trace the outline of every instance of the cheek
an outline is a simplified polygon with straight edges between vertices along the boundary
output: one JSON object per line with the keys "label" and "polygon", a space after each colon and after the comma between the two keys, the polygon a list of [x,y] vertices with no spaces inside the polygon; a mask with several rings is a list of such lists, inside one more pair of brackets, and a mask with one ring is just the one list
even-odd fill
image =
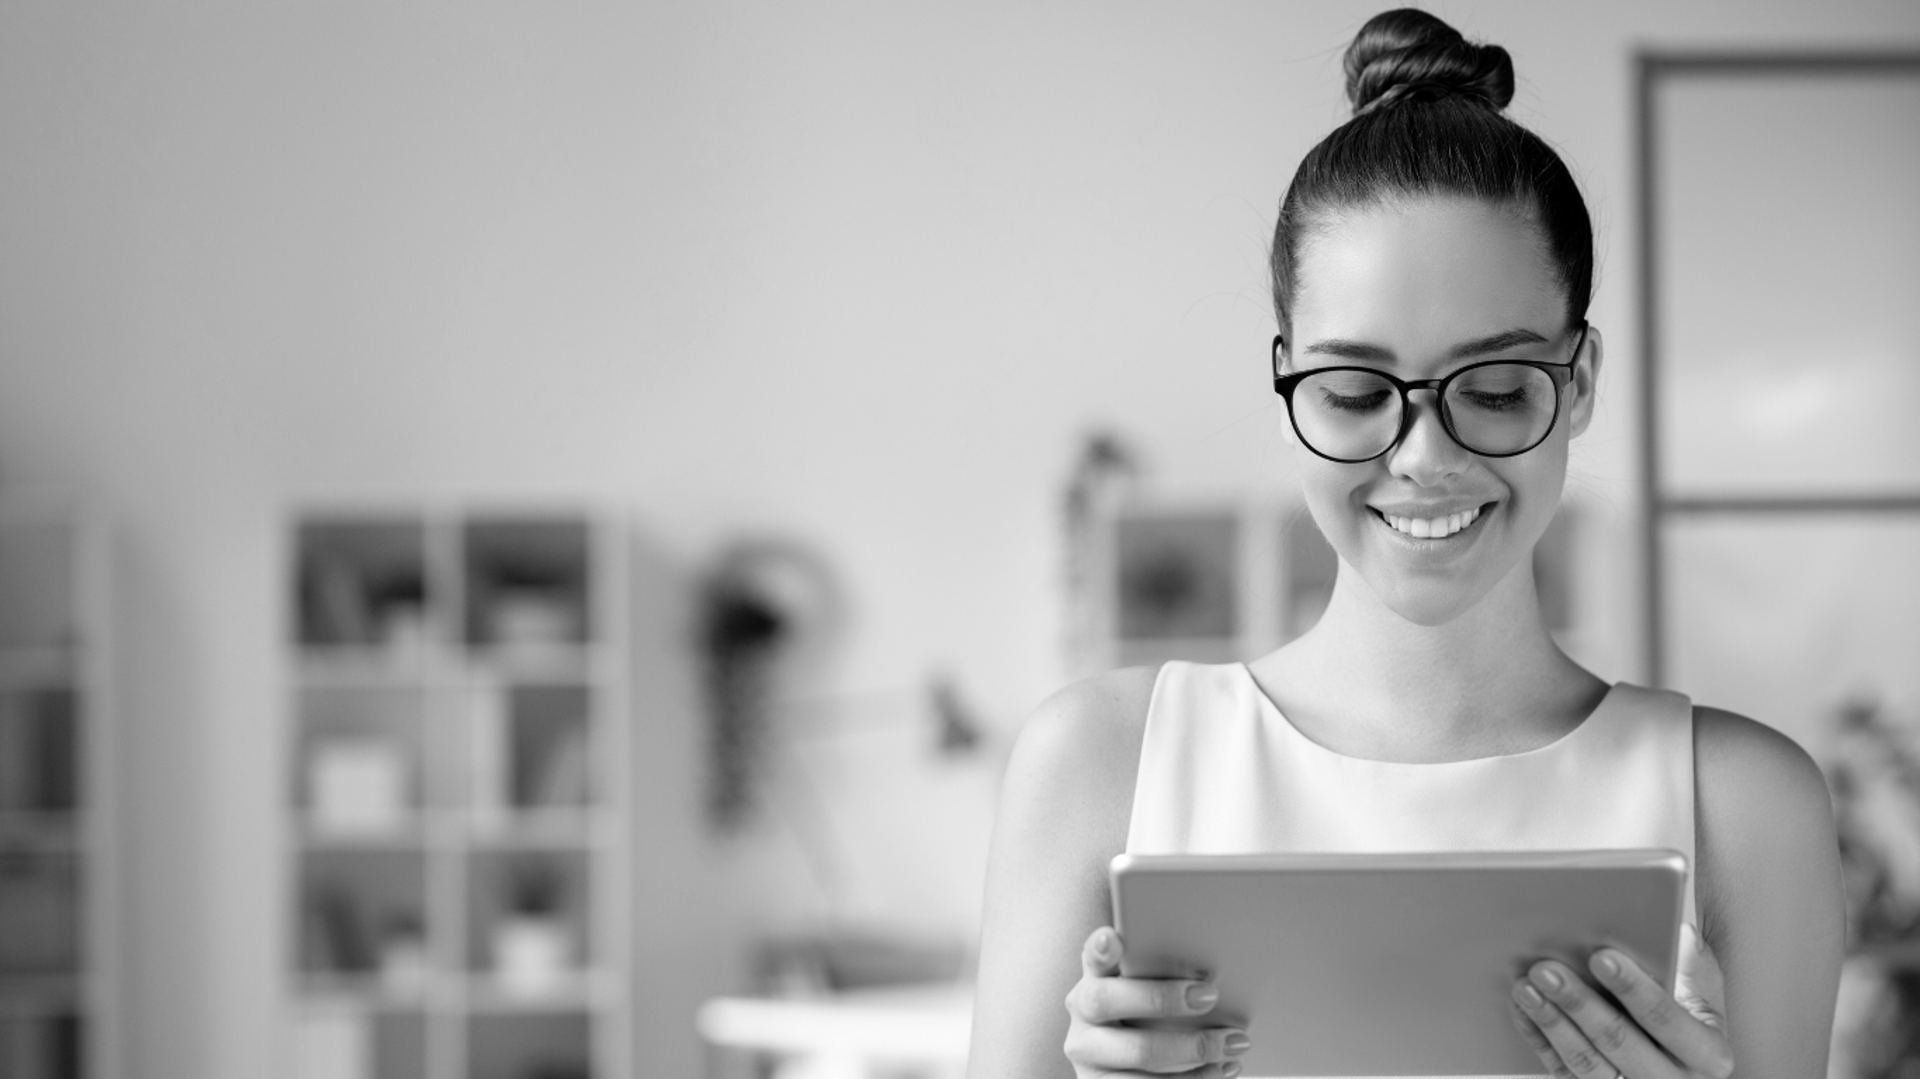
{"label": "cheek", "polygon": [[1346,558],[1349,537],[1356,535],[1363,522],[1360,515],[1365,513],[1360,495],[1365,486],[1376,478],[1377,467],[1373,464],[1342,465],[1319,458],[1302,447],[1295,447],[1301,461],[1301,483],[1303,499],[1320,530],[1337,552]]}
{"label": "cheek", "polygon": [[1506,485],[1515,529],[1529,543],[1537,541],[1547,528],[1560,505],[1564,489],[1567,460],[1567,442],[1561,438],[1555,438],[1518,458],[1509,459],[1497,471]]}

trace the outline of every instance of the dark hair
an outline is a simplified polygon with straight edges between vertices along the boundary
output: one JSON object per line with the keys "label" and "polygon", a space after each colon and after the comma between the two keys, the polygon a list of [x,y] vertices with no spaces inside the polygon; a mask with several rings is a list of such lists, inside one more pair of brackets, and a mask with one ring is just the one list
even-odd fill
{"label": "dark hair", "polygon": [[1312,149],[1301,162],[1282,200],[1270,256],[1275,308],[1281,334],[1290,336],[1300,240],[1324,210],[1375,205],[1406,195],[1466,196],[1523,212],[1539,230],[1566,292],[1570,327],[1584,319],[1592,288],[1593,250],[1591,219],[1574,179],[1558,155],[1543,140],[1501,113],[1514,94],[1513,66],[1505,48],[1469,42],[1447,23],[1421,10],[1401,9],[1381,13],[1364,24],[1345,54],[1346,90],[1355,115]]}

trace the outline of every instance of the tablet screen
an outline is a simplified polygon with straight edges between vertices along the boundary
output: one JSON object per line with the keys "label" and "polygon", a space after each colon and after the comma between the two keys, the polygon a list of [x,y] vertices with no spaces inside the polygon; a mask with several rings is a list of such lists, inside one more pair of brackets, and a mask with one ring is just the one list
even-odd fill
{"label": "tablet screen", "polygon": [[1589,955],[1602,945],[1620,948],[1671,991],[1685,894],[1686,860],[1671,850],[1359,855],[1120,855],[1111,865],[1115,925],[1125,944],[1122,973],[1134,977],[1213,976],[1222,994],[1216,1010],[1183,1025],[1245,1024],[1254,1046],[1241,1061],[1248,1076],[1538,1075],[1541,1062],[1511,1025],[1511,989],[1532,962],[1553,956],[1584,972]]}

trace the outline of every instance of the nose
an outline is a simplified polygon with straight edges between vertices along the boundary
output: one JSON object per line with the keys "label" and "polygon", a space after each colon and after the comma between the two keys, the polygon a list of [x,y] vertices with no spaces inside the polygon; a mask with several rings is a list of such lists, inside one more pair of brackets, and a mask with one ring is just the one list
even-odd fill
{"label": "nose", "polygon": [[1440,415],[1440,403],[1437,391],[1428,387],[1409,392],[1408,405],[1412,412],[1412,419],[1400,441],[1387,452],[1387,467],[1392,474],[1406,478],[1423,487],[1436,485],[1463,472],[1469,466],[1471,454],[1446,431]]}

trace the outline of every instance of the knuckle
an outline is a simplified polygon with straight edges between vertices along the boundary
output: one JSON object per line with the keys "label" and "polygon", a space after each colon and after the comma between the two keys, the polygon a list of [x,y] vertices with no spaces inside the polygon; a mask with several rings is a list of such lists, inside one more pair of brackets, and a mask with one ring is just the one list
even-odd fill
{"label": "knuckle", "polygon": [[1149,1036],[1137,1034],[1122,1040],[1115,1054],[1115,1062],[1124,1070],[1150,1070],[1156,1065],[1153,1042]]}
{"label": "knuckle", "polygon": [[1630,1029],[1627,1023],[1617,1016],[1612,1016],[1598,1024],[1592,1035],[1592,1039],[1596,1048],[1602,1053],[1610,1056],[1627,1047],[1630,1037]]}
{"label": "knuckle", "polygon": [[1069,1015],[1075,1018],[1084,1018],[1090,1014],[1089,1003],[1087,999],[1089,992],[1089,985],[1087,981],[1083,980],[1074,985],[1064,998],[1064,1006]]}
{"label": "knuckle", "polygon": [[1639,1009],[1645,1024],[1651,1029],[1664,1029],[1672,1027],[1676,1022],[1680,1013],[1680,1006],[1673,998],[1657,991],[1647,995]]}
{"label": "knuckle", "polygon": [[1186,1042],[1188,1056],[1186,1060],[1173,1062],[1201,1064],[1212,1062],[1224,1055],[1220,1050],[1224,1048],[1224,1035],[1202,1030],[1193,1033]]}
{"label": "knuckle", "polygon": [[1591,1049],[1582,1046],[1562,1050],[1562,1057],[1568,1069],[1578,1076],[1601,1072],[1601,1060]]}

